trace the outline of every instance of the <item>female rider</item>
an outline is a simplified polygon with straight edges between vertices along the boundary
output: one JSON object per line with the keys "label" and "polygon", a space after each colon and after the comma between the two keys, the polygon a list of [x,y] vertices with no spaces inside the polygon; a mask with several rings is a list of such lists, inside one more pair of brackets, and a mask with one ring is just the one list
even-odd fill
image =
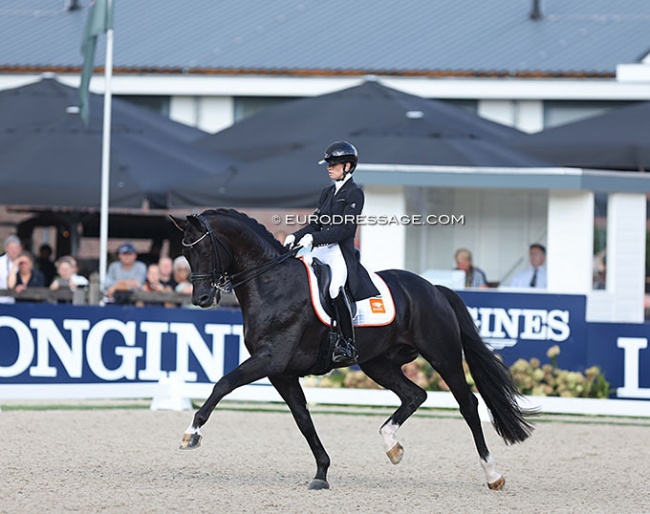
{"label": "female rider", "polygon": [[352,320],[351,307],[344,289],[346,285],[353,300],[357,301],[380,295],[368,274],[361,264],[354,246],[354,240],[357,227],[357,220],[362,211],[364,203],[364,192],[351,180],[358,161],[357,149],[348,141],[336,141],[327,147],[319,164],[326,164],[329,177],[335,181],[333,185],[323,190],[316,210],[308,225],[285,238],[284,246],[292,246],[296,241],[307,252],[330,266],[332,273],[330,295],[333,300],[338,336],[332,355],[333,363],[350,365],[356,362],[357,357]]}

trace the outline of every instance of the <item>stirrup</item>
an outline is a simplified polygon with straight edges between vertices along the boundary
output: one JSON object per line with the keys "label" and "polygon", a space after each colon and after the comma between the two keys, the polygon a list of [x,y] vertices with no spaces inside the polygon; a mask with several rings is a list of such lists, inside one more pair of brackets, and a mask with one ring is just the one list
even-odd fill
{"label": "stirrup", "polygon": [[333,349],[332,356],[332,362],[336,364],[342,364],[349,366],[357,363],[358,357],[357,351],[350,341],[340,337]]}

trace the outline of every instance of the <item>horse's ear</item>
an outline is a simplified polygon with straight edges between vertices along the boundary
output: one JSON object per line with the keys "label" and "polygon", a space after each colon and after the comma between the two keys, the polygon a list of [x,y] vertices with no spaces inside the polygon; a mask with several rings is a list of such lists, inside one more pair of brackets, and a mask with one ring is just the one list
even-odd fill
{"label": "horse's ear", "polygon": [[190,225],[194,227],[197,231],[202,232],[205,230],[205,229],[202,224],[199,220],[196,215],[188,215],[186,219],[189,224]]}
{"label": "horse's ear", "polygon": [[184,219],[178,218],[170,214],[169,217],[174,225],[182,232],[184,232],[187,225],[187,221]]}

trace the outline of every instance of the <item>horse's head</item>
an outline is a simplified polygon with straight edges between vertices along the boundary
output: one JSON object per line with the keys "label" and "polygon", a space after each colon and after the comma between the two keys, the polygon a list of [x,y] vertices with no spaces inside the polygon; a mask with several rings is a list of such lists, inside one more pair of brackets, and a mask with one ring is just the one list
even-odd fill
{"label": "horse's head", "polygon": [[183,249],[183,254],[189,262],[191,270],[190,280],[192,284],[192,303],[203,308],[213,306],[219,302],[221,295],[221,289],[227,286],[227,276],[232,260],[231,252],[223,237],[216,233],[207,219],[201,215],[190,215],[183,219],[169,215],[172,221],[183,233],[182,245]]}

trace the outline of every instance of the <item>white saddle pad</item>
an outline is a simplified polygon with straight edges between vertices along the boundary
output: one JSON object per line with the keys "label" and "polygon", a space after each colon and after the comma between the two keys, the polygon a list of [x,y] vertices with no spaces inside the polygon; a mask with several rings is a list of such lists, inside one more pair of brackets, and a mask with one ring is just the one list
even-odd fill
{"label": "white saddle pad", "polygon": [[[380,296],[370,298],[356,302],[357,312],[353,320],[353,326],[358,327],[383,326],[390,324],[395,319],[395,305],[390,291],[387,285],[381,277],[375,273],[368,271],[369,275],[378,291],[380,292]],[[323,324],[330,326],[331,317],[327,314],[320,301],[317,278],[311,266],[311,260],[304,257],[299,257],[305,266],[309,280],[311,301],[315,313]]]}

